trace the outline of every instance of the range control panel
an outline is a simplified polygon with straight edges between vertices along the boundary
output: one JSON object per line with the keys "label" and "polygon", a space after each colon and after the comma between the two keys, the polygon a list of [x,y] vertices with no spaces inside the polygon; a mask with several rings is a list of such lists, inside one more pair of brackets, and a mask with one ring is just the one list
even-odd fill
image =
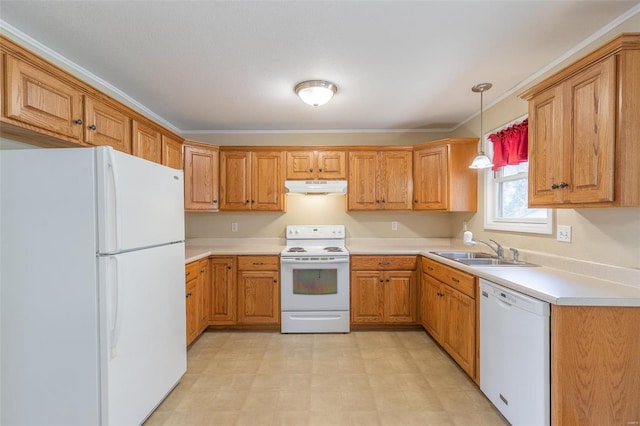
{"label": "range control panel", "polygon": [[345,238],[346,232],[344,225],[288,225],[286,228],[286,239],[324,239]]}

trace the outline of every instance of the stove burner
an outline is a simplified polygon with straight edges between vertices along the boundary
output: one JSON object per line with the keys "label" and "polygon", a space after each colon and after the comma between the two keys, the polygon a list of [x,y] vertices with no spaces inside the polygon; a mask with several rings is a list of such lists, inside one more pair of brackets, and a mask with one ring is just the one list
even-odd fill
{"label": "stove burner", "polygon": [[343,249],[340,247],[325,247],[324,250],[328,252],[343,252]]}
{"label": "stove burner", "polygon": [[293,253],[302,252],[306,252],[306,249],[302,247],[291,247],[286,251],[289,252]]}

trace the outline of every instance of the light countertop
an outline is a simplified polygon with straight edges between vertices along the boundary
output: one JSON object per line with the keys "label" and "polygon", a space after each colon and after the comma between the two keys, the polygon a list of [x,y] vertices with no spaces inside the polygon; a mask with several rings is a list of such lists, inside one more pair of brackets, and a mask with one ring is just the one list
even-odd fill
{"label": "light countertop", "polygon": [[[555,268],[542,263],[546,257],[533,254],[523,259],[541,265],[533,267],[521,266],[495,267],[473,267],[429,253],[433,251],[448,250],[474,251],[475,249],[445,238],[422,239],[418,238],[394,239],[357,238],[348,240],[346,245],[351,255],[383,254],[394,255],[421,255],[541,300],[558,305],[591,306],[640,306],[640,284],[637,271],[601,265],[601,276],[579,274],[574,271],[586,270],[598,272],[598,268],[588,262],[564,260],[560,263],[563,269]],[[200,239],[187,241],[185,254],[186,264],[212,255],[279,255],[285,246],[284,240],[277,238],[242,238],[238,239]],[[601,277],[620,276],[631,282],[619,283]],[[581,263],[588,264],[586,269]]]}

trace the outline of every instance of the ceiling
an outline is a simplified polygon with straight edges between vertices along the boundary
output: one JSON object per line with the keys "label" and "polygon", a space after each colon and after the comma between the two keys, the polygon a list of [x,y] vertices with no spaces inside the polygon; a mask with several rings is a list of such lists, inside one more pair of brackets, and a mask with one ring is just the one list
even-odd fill
{"label": "ceiling", "polygon": [[[470,88],[480,82],[493,82],[493,88],[484,94],[485,106],[520,87],[524,81],[627,12],[639,12],[637,1],[260,1],[0,1],[0,20],[39,42],[122,91],[180,132],[311,130],[323,131],[452,129],[479,112],[480,97]],[[338,92],[330,104],[315,108],[304,104],[292,91],[296,83],[307,79],[326,79],[338,85]]]}

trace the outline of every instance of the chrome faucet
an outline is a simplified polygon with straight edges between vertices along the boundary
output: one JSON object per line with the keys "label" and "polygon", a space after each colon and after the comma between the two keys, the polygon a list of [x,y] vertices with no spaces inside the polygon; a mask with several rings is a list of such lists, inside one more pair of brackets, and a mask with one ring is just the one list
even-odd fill
{"label": "chrome faucet", "polygon": [[497,254],[498,258],[502,259],[503,257],[503,248],[499,243],[492,239],[488,240],[492,242],[497,246],[495,248],[489,243],[485,241],[481,240],[472,240],[473,242],[478,243],[482,243],[489,247],[490,248]]}

